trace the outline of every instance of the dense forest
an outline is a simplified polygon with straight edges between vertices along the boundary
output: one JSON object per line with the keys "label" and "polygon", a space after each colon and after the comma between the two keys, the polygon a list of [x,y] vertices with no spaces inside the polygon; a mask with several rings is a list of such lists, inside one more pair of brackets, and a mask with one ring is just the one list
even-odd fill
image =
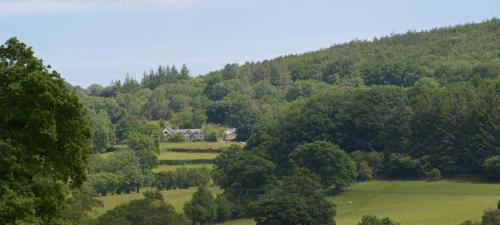
{"label": "dense forest", "polygon": [[[211,224],[241,217],[252,217],[258,225],[283,224],[335,224],[335,206],[326,200],[326,196],[338,194],[355,182],[377,179],[422,179],[435,180],[444,177],[472,177],[494,181],[500,181],[500,20],[492,19],[484,22],[388,36],[368,40],[356,40],[317,51],[240,65],[228,64],[221,70],[194,77],[187,66],[160,66],[155,70],[146,71],[140,81],[128,76],[105,87],[95,84],[85,88],[65,83],[59,74],[34,56],[31,49],[13,37],[0,47],[0,151],[2,162],[0,169],[0,220],[8,224],[97,224],[101,225],[128,224]],[[213,172],[203,169],[189,169],[156,173],[151,170],[159,165],[160,142],[167,141],[161,130],[167,126],[174,128],[201,128],[206,132],[227,127],[236,128],[237,140],[247,144],[243,147],[236,144],[215,159]],[[92,197],[137,192],[144,187],[150,188],[144,192],[145,198],[121,205],[93,219],[86,213],[100,203]],[[161,193],[150,189],[167,190],[200,186],[191,200],[183,208],[188,220],[165,202]],[[361,224],[397,224],[389,219],[366,216]],[[212,182],[223,190],[217,198],[205,187]],[[491,211],[491,218],[500,215],[500,210]],[[103,157],[103,152],[114,152]]]}
{"label": "dense forest", "polygon": [[[462,25],[419,32],[411,32],[383,37],[368,41],[357,40],[318,51],[297,55],[292,55],[259,62],[248,62],[243,65],[228,64],[221,70],[193,78],[185,65],[179,70],[174,66],[169,67],[159,66],[158,69],[145,72],[141,81],[128,77],[122,81],[114,81],[111,86],[90,85],[87,89],[77,88],[77,93],[90,109],[96,120],[106,119],[114,130],[103,133],[115,132],[118,143],[124,139],[119,127],[126,126],[127,121],[166,120],[173,126],[184,128],[195,128],[207,123],[214,123],[238,128],[238,136],[240,140],[247,140],[254,125],[266,117],[275,115],[280,109],[285,108],[292,102],[341,87],[347,87],[363,89],[385,85],[391,85],[399,87],[407,93],[407,88],[413,88],[418,80],[423,78],[442,89],[465,82],[470,83],[474,80],[495,79],[500,70],[499,49],[499,19],[492,19],[483,23]],[[111,144],[116,139],[110,137]]]}

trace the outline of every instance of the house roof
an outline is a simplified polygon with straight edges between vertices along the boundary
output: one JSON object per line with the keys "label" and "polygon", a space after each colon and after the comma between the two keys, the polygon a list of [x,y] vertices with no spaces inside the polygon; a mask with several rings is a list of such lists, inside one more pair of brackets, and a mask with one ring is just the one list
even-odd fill
{"label": "house roof", "polygon": [[174,132],[187,133],[201,133],[202,131],[203,130],[199,128],[191,129],[174,129],[167,127],[163,129],[163,132],[170,133]]}
{"label": "house roof", "polygon": [[231,128],[224,131],[225,136],[226,135],[230,134],[234,134],[236,132],[236,128]]}

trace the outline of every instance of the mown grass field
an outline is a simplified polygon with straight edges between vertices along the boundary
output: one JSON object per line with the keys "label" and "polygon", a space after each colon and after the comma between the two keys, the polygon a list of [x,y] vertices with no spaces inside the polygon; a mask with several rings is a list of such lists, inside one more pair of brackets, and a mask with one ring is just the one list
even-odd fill
{"label": "mown grass field", "polygon": [[196,168],[206,168],[210,170],[214,167],[213,166],[212,164],[186,164],[184,165],[160,165],[152,170],[154,171],[152,172],[157,173],[163,171],[175,171],[179,168],[189,168],[187,169]]}
{"label": "mown grass field", "polygon": [[170,149],[193,149],[191,150],[200,149],[224,149],[229,148],[232,144],[241,145],[240,143],[236,142],[232,142],[228,143],[224,142],[167,142],[165,143],[161,143],[159,148],[163,151]]}
{"label": "mown grass field", "polygon": [[183,160],[202,159],[212,159],[216,158],[219,154],[220,153],[189,153],[171,152],[162,152],[159,156],[159,160]]}
{"label": "mown grass field", "polygon": [[[372,182],[359,183],[352,186],[344,193],[328,199],[337,205],[337,213],[336,220],[338,225],[356,225],[362,216],[368,214],[391,217],[403,225],[457,225],[466,220],[479,220],[484,210],[488,208],[495,208],[498,200],[500,200],[500,184],[475,183],[456,181],[438,181],[434,182],[418,181],[376,181]],[[237,220],[223,223],[225,225],[254,225],[255,223],[251,220]],[[347,203],[351,201],[352,205]]]}

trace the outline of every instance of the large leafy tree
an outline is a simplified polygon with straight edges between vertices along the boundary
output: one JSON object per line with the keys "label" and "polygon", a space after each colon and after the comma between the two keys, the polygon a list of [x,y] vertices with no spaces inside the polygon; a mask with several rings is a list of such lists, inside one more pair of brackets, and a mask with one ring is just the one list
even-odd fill
{"label": "large leafy tree", "polygon": [[31,48],[20,42],[16,38],[12,38],[0,47],[0,220],[4,224],[61,224],[62,211],[67,204],[68,191],[72,188],[79,187],[86,178],[87,159],[91,152],[91,134],[85,112],[76,95],[68,91],[64,81],[59,74],[43,64],[41,60],[35,57]]}
{"label": "large leafy tree", "polygon": [[184,205],[184,212],[187,216],[191,220],[193,224],[209,224],[215,222],[217,218],[217,206],[213,195],[211,191],[205,186],[199,186],[197,190],[193,195],[192,199]]}
{"label": "large leafy tree", "polygon": [[357,175],[356,165],[347,153],[346,153],[336,145],[325,141],[318,141],[301,145],[295,148],[290,155],[291,160],[294,165],[308,169],[320,177],[322,184],[328,187],[332,185],[337,189],[345,187],[354,182]]}
{"label": "large leafy tree", "polygon": [[270,189],[275,185],[276,179],[274,174],[275,170],[275,165],[271,162],[263,158],[258,156],[247,150],[237,149],[233,149],[222,154],[215,160],[215,167],[213,175],[215,181],[220,187],[224,189],[224,193],[227,198],[234,203],[237,208],[236,211],[242,214],[245,213],[247,205],[259,195]]}
{"label": "large leafy tree", "polygon": [[114,135],[113,130],[111,126],[111,122],[108,115],[106,111],[102,110],[98,112],[92,111],[94,110],[89,110],[89,117],[90,125],[92,129],[92,142],[93,148],[95,152],[101,152],[103,151],[114,143]]}
{"label": "large leafy tree", "polygon": [[283,182],[279,187],[274,189],[259,197],[255,202],[250,205],[250,214],[259,225],[287,225],[291,224],[304,225],[308,224],[323,225],[335,225],[334,217],[336,213],[335,206],[328,202],[321,190],[321,185],[317,176],[304,170],[297,170],[290,176],[285,178]]}
{"label": "large leafy tree", "polygon": [[131,132],[128,136],[126,140],[128,146],[136,155],[139,159],[139,162],[141,166],[143,173],[147,173],[153,168],[157,166],[159,162],[158,159],[158,154],[160,153],[158,141],[149,135],[137,132]]}

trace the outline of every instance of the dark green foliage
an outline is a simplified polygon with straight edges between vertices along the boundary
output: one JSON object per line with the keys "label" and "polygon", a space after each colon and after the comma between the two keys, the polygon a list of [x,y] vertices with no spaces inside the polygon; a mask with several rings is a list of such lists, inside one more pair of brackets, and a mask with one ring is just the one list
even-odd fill
{"label": "dark green foliage", "polygon": [[388,178],[395,179],[410,179],[421,178],[425,176],[425,170],[423,164],[421,160],[412,158],[410,155],[394,153],[390,155],[387,165],[386,171]]}
{"label": "dark green foliage", "polygon": [[276,181],[275,174],[275,167],[273,163],[246,150],[238,149],[232,149],[217,157],[214,164],[213,177],[217,185],[224,189],[224,194],[228,200],[232,201],[237,206],[236,212],[243,214],[246,212],[246,207],[248,203],[254,200],[258,195],[263,193],[274,185]]}
{"label": "dark green foliage", "polygon": [[92,143],[94,152],[103,152],[114,143],[115,136],[113,128],[111,125],[110,117],[108,115],[106,111],[102,110],[96,113],[96,112],[90,109],[88,113],[89,115],[89,120],[90,126],[92,130]]}
{"label": "dark green foliage", "polygon": [[[111,173],[121,178],[118,185],[114,191],[119,194],[124,192],[129,193],[133,191],[139,191],[140,187],[144,185],[148,179],[151,179],[151,173],[146,173],[141,169],[141,165],[138,158],[133,151],[125,149],[114,152],[107,158],[102,168],[103,172]],[[111,180],[114,181],[114,178]]]}
{"label": "dark green foliage", "polygon": [[481,225],[499,225],[500,223],[500,210],[498,209],[489,209],[491,210],[486,210],[483,215]]}
{"label": "dark green foliage", "polygon": [[257,121],[258,117],[255,104],[249,96],[238,94],[234,94],[228,96],[221,100],[215,102],[207,108],[207,112],[208,122],[220,124],[226,124],[237,129],[237,138],[240,140],[246,140],[250,135],[251,130]]}
{"label": "dark green foliage", "polygon": [[76,95],[68,91],[66,84],[56,71],[51,71],[49,66],[45,66],[40,59],[36,58],[31,48],[20,42],[15,38],[10,38],[5,44],[0,46],[0,221],[4,224],[10,225],[17,224],[60,224],[63,210],[68,204],[67,198],[70,190],[81,185],[86,179],[87,159],[92,152],[91,145],[91,134],[85,112]]}
{"label": "dark green foliage", "polygon": [[224,195],[218,195],[215,200],[217,208],[217,220],[218,222],[222,222],[226,221],[230,219],[234,213],[232,210],[233,210],[234,206]]}
{"label": "dark green foliage", "polygon": [[148,172],[159,164],[158,158],[159,150],[159,142],[149,135],[144,134],[136,132],[132,132],[127,135],[126,141],[128,148],[132,150],[136,155],[139,159],[139,163],[144,174]]}
{"label": "dark green foliage", "polygon": [[212,142],[216,142],[222,139],[223,136],[224,128],[220,126],[213,124],[208,124],[204,126],[203,125],[202,131],[204,135],[203,140]]}
{"label": "dark green foliage", "polygon": [[167,141],[170,142],[183,142],[187,141],[187,139],[184,133],[178,132],[174,132],[169,134],[168,135],[166,138]]}
{"label": "dark green foliage", "polygon": [[210,178],[210,172],[205,168],[185,169],[187,168],[178,168],[175,172],[170,171],[166,171],[168,172],[163,171],[155,174],[155,180],[153,185],[159,190],[169,190],[179,188],[183,189],[196,186],[201,186],[208,185]]}
{"label": "dark green foliage", "polygon": [[197,190],[193,195],[192,199],[185,203],[183,210],[186,215],[191,221],[193,225],[202,224],[200,225],[207,224],[211,224],[217,220],[217,205],[213,196],[212,192],[204,186],[199,186]]}
{"label": "dark green foliage", "polygon": [[86,184],[80,189],[74,191],[71,196],[70,205],[64,210],[63,214],[65,220],[71,222],[72,225],[91,225],[95,224],[95,219],[89,214],[94,212],[94,208],[102,207],[103,205],[99,200],[95,199],[91,190]]}
{"label": "dark green foliage", "polygon": [[304,171],[296,171],[292,176],[286,177],[281,185],[277,188],[272,190],[260,196],[255,202],[250,205],[249,215],[254,218],[258,225],[277,225],[300,224],[335,225],[334,217],[336,213],[334,205],[328,202],[325,197],[321,192],[321,185],[314,174],[309,174]]}
{"label": "dark green foliage", "polygon": [[500,180],[500,155],[496,155],[498,156],[493,156],[485,160],[483,164],[483,167],[485,171],[487,179],[488,178],[494,180]]}
{"label": "dark green foliage", "polygon": [[360,151],[356,151],[351,153],[351,157],[356,163],[358,170],[359,175],[358,179],[362,181],[369,180],[373,179],[379,176],[383,168],[384,164],[384,157],[383,153],[374,151],[366,152]]}
{"label": "dark green foliage", "polygon": [[287,90],[286,95],[286,100],[291,102],[292,101],[302,98],[308,98],[312,96],[326,91],[328,87],[328,85],[322,82],[310,80],[306,80],[308,81],[301,81],[293,82]]}
{"label": "dark green foliage", "polygon": [[394,221],[387,217],[381,218],[379,218],[375,216],[369,215],[364,215],[361,220],[358,224],[359,225],[400,225],[400,223]]}
{"label": "dark green foliage", "polygon": [[426,177],[428,181],[429,180],[432,181],[441,179],[442,175],[441,177],[441,172],[439,171],[440,170],[435,168],[430,171],[426,173]]}
{"label": "dark green foliage", "polygon": [[292,164],[298,167],[307,169],[320,177],[321,184],[322,184],[326,187],[333,186],[337,189],[340,189],[349,185],[354,182],[357,175],[356,166],[348,154],[346,153],[336,145],[329,142],[321,141],[317,141],[315,142],[309,143],[297,146],[289,155]]}
{"label": "dark green foliage", "polygon": [[125,204],[120,205],[100,216],[97,221],[97,225],[174,225],[186,225],[188,224],[181,214],[176,213],[172,206],[165,202],[160,192],[145,192],[145,199],[135,200]]}
{"label": "dark green foliage", "polygon": [[[377,149],[387,156],[393,153],[405,154],[417,159],[425,158],[423,167],[426,171],[436,167],[445,175],[482,174],[484,160],[498,154],[499,130],[500,116],[500,101],[497,88],[500,81],[498,78],[494,80],[477,80],[473,83],[462,83],[441,88],[435,86],[431,80],[426,79],[419,81],[415,87],[406,89],[388,86],[350,89],[344,88],[333,88],[328,93],[297,102],[282,110],[275,117],[263,120],[261,124],[255,125],[255,130],[248,142],[248,147],[262,152],[274,162],[282,172],[289,169],[288,155],[297,145],[320,140],[326,140],[338,145],[347,152],[352,152],[357,149]],[[423,177],[422,169],[415,167],[417,171],[410,174],[412,178]],[[357,164],[363,161],[360,155]]]}
{"label": "dark green foliage", "polygon": [[105,196],[109,193],[113,193],[118,190],[123,183],[124,177],[121,176],[113,173],[105,172],[101,172],[99,173],[91,174],[89,180],[89,185],[91,185],[95,192],[100,195]]}

